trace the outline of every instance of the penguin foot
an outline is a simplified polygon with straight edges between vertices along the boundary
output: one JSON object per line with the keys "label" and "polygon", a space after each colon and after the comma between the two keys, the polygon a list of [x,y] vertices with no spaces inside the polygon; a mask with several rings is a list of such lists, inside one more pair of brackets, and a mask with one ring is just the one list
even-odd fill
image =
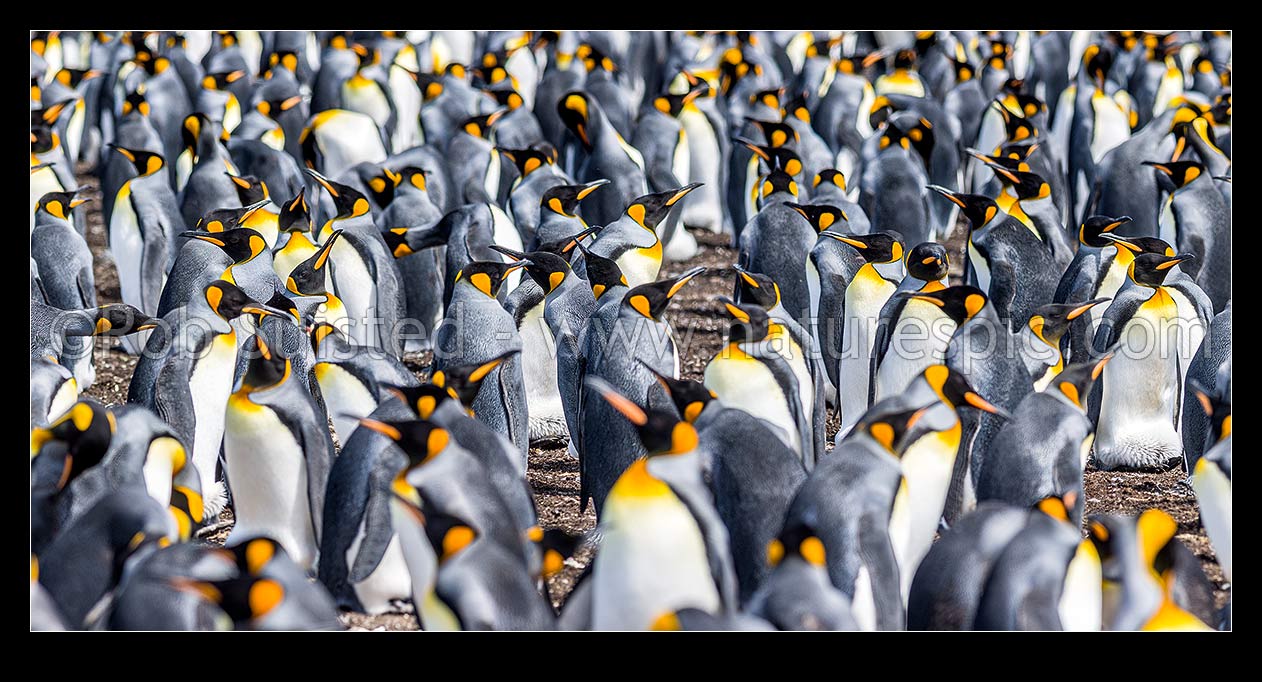
{"label": "penguin foot", "polygon": [[529,421],[529,442],[532,447],[540,447],[544,448],[559,447],[564,443],[569,443],[569,435],[567,426],[563,416],[549,416],[539,418],[531,417]]}
{"label": "penguin foot", "polygon": [[210,490],[203,493],[204,520],[216,519],[221,511],[225,508],[227,501],[227,492],[225,483],[222,479],[216,481]]}
{"label": "penguin foot", "polygon": [[1156,472],[1166,471],[1182,465],[1183,459],[1182,449],[1178,443],[1163,439],[1159,440],[1148,438],[1141,434],[1136,434],[1128,438],[1119,440],[1109,448],[1097,448],[1093,458],[1097,468],[1104,471],[1133,471]]}

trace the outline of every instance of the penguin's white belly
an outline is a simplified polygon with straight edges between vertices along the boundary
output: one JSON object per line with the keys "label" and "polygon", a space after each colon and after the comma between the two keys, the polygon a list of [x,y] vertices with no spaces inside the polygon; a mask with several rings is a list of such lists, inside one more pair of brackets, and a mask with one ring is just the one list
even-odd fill
{"label": "penguin's white belly", "polygon": [[[523,251],[524,249],[520,233],[511,219],[498,205],[492,203],[487,205],[492,215],[492,223],[494,243],[517,251]],[[508,274],[503,286],[510,292],[519,285],[524,269],[518,269]],[[498,189],[498,176],[495,184]],[[495,196],[494,191],[491,196]]]}
{"label": "penguin's white belly", "polygon": [[392,148],[395,153],[423,144],[423,134],[420,127],[419,118],[421,103],[421,95],[414,81],[403,68],[396,64],[390,68],[388,82],[396,108],[397,119],[392,141]]}
{"label": "penguin's white belly", "polygon": [[1157,91],[1152,112],[1153,116],[1158,116],[1167,109],[1171,100],[1181,95],[1184,90],[1184,83],[1181,71],[1176,68],[1167,69],[1160,83]]}
{"label": "penguin's white belly", "polygon": [[1068,567],[1058,607],[1058,611],[1063,631],[1099,631],[1102,626],[1102,570],[1098,554],[1088,539],[1080,544]]}
{"label": "penguin's white belly", "polygon": [[[1197,464],[1191,481],[1196,494],[1202,521],[1226,578],[1231,581],[1232,547],[1232,497],[1231,482],[1219,467],[1202,458]],[[1222,448],[1230,449],[1232,444],[1229,438],[1214,446],[1213,451]]]}
{"label": "penguin's white belly", "polygon": [[[994,151],[1006,138],[1006,131],[1002,116],[992,108],[988,108],[983,115],[975,146],[979,150],[988,154]],[[983,186],[994,173],[988,167],[970,156],[967,165],[972,169],[971,178],[971,187],[975,191]]]}
{"label": "penguin's white belly", "polygon": [[336,292],[345,307],[349,325],[350,337],[357,345],[375,345],[368,339],[379,334],[370,334],[373,318],[380,318],[380,311],[376,310],[377,304],[377,290],[376,283],[361,255],[354,246],[344,240],[338,240],[331,249],[332,269],[332,277]]}
{"label": "penguin's white belly", "polygon": [[757,190],[759,178],[759,157],[755,155],[750,158],[747,165],[744,184],[744,192],[742,196],[745,204],[745,217],[746,221],[751,220],[758,212],[758,200],[759,194]]}
{"label": "penguin's white belly", "polygon": [[870,576],[866,565],[861,565],[855,581],[852,602],[852,614],[859,629],[863,631],[876,631],[876,610]]}
{"label": "penguin's white belly", "polygon": [[989,293],[991,278],[988,262],[975,247],[970,239],[968,245],[969,258],[977,280],[977,287],[983,291]]}
{"label": "penguin's white belly", "polygon": [[656,281],[661,265],[661,261],[645,253],[643,249],[632,247],[619,256],[616,261],[631,288]]}
{"label": "penguin's white belly", "polygon": [[1070,130],[1072,125],[1074,106],[1076,95],[1076,85],[1071,83],[1059,96],[1056,114],[1051,126],[1051,137],[1058,158],[1063,160],[1068,158]]}
{"label": "penguin's white belly", "polygon": [[842,174],[845,179],[852,180],[855,176],[855,172],[858,166],[858,158],[854,151],[844,147],[837,152],[835,160],[835,166]]}
{"label": "penguin's white belly", "polygon": [[342,95],[344,104],[346,108],[369,116],[377,126],[384,128],[389,119],[390,107],[385,95],[375,81],[359,82],[353,79],[343,85]]}
{"label": "penguin's white belly", "polygon": [[44,423],[50,423],[63,414],[77,401],[79,392],[76,380],[72,377],[63,382],[58,388],[51,401],[49,407]]}
{"label": "penguin's white belly", "polygon": [[1093,96],[1091,101],[1095,116],[1090,146],[1093,161],[1098,164],[1106,152],[1114,148],[1130,137],[1131,133],[1129,121],[1127,114],[1117,102],[1102,93],[1098,93]]}
{"label": "penguin's white belly", "polygon": [[881,308],[895,289],[894,285],[874,274],[865,276],[861,271],[851,282],[845,293],[845,321],[842,353],[838,375],[838,389],[842,428],[846,428],[856,423],[868,407],[871,351],[875,341],[876,328]]}
{"label": "penguin's white belly", "polygon": [[1178,248],[1178,238],[1177,225],[1172,207],[1174,195],[1172,194],[1165,197],[1163,201],[1159,221],[1159,237],[1177,250]]}
{"label": "penguin's white belly", "polygon": [[700,529],[685,505],[675,498],[659,496],[647,499],[611,497],[606,504],[603,521],[609,523],[593,568],[593,628],[597,630],[645,630],[664,614],[691,606],[713,614],[720,609],[720,600],[716,585],[710,571],[706,547]]}
{"label": "penguin's white belly", "polygon": [[410,578],[410,590],[420,624],[424,630],[449,631],[459,631],[460,627],[457,619],[450,609],[434,595],[434,587],[437,577],[437,563],[433,548],[425,534],[424,528],[398,500],[392,499],[390,503],[392,524],[396,533],[396,538]]}
{"label": "penguin's white belly", "polygon": [[154,453],[146,458],[142,470],[144,483],[149,496],[159,503],[164,508],[169,505],[172,487],[172,479],[174,474],[173,463],[170,457],[163,454]]}
{"label": "penguin's white belly", "polygon": [[[352,589],[366,612],[370,614],[379,614],[392,610],[391,600],[411,600],[412,583],[401,547],[400,539],[397,534],[392,536],[377,566],[367,578],[357,583],[352,583]],[[353,566],[365,533],[364,520],[361,520],[359,531],[346,553],[346,563],[348,570]]]}
{"label": "penguin's white belly", "polygon": [[263,133],[258,139],[273,149],[284,152],[285,146],[285,139],[283,129],[278,126]]}
{"label": "penguin's white belly", "polygon": [[[913,510],[908,481],[905,477],[900,480],[899,487],[892,508],[888,528],[888,534],[897,562],[900,566],[908,560]],[[904,606],[907,601],[910,585],[899,585]]]}
{"label": "penguin's white belly", "polygon": [[[78,358],[63,358],[71,371],[79,388],[80,392],[88,389],[94,384],[95,376],[94,355],[92,351],[86,351]],[[94,348],[93,337],[79,337],[88,349]]]}
{"label": "penguin's white belly", "polygon": [[923,301],[909,300],[905,305],[893,332],[884,357],[877,372],[874,401],[902,393],[912,381],[930,365],[944,362],[945,350],[956,327],[955,323],[936,306]]}
{"label": "penguin's white belly", "polygon": [[228,409],[224,434],[225,468],[232,493],[236,523],[227,544],[232,544],[236,539],[265,535],[276,539],[299,565],[310,569],[316,556],[316,545],[308,492],[306,456],[288,427],[270,407],[257,405],[244,396],[234,396]]}
{"label": "penguin's white belly", "polygon": [[688,172],[687,179],[675,173],[681,183],[700,182],[705,183],[693,191],[683,206],[682,220],[685,225],[694,226],[717,232],[722,229],[722,219],[719,174],[721,159],[718,141],[708,119],[704,113],[692,107],[686,107],[681,114],[680,120],[685,130]]}
{"label": "penguin's white belly", "polygon": [[[152,305],[144,305],[142,299],[142,281],[144,240],[138,218],[130,201],[131,183],[125,183],[118,193],[111,217],[109,236],[110,250],[115,262],[120,284],[120,296],[124,302],[152,315],[155,311]],[[131,354],[138,354],[143,346],[136,337],[148,335],[142,332],[122,337],[123,347]]]}
{"label": "penguin's white belly", "polygon": [[176,177],[175,190],[177,193],[183,191],[195,166],[194,151],[186,149],[176,158]]}
{"label": "penguin's white belly", "polygon": [[325,362],[317,362],[314,367],[314,372],[340,443],[345,446],[358,425],[358,419],[368,416],[377,406],[377,401],[367,387],[351,374],[336,364]]}
{"label": "penguin's white belly", "polygon": [[499,201],[499,191],[501,167],[501,162],[500,155],[493,148],[489,154],[486,173],[484,177],[484,186],[488,196],[494,201]]}
{"label": "penguin's white belly", "polygon": [[[856,110],[856,118],[855,122],[857,131],[865,139],[874,132],[871,123],[870,114],[872,106],[875,102],[876,94],[875,90],[870,83],[865,82],[863,85],[863,94],[859,106]],[[849,178],[853,177],[847,172],[843,171],[845,173],[844,177]]]}
{"label": "penguin's white belly", "polygon": [[704,375],[704,385],[716,394],[726,406],[742,410],[775,427],[771,430],[800,455],[802,451],[796,422],[789,410],[782,388],[766,365],[755,359],[715,357],[706,368]]}
{"label": "penguin's white belly", "polygon": [[237,346],[234,331],[215,337],[208,353],[194,364],[189,381],[189,389],[193,404],[195,423],[194,443],[192,457],[198,471],[208,509],[214,507],[215,492],[221,493],[215,484],[217,463],[225,427],[225,411],[232,387],[236,361]]}
{"label": "penguin's white belly", "polygon": [[82,98],[74,104],[71,116],[67,124],[65,145],[67,158],[72,165],[78,160],[84,126],[85,114],[85,107]]}
{"label": "penguin's white belly", "polygon": [[906,550],[899,558],[903,596],[906,600],[916,568],[930,549],[944,509],[960,440],[960,426],[958,420],[952,429],[927,435],[917,441],[903,453],[901,464],[912,504],[909,516]]}
{"label": "penguin's white belly", "polygon": [[555,339],[543,315],[545,305],[541,302],[526,312],[519,329],[522,342],[522,371],[527,401],[531,440],[558,438],[568,433],[558,387],[555,354]]}
{"label": "penguin's white belly", "polygon": [[1095,447],[1096,459],[1105,469],[1119,466],[1136,467],[1161,467],[1182,454],[1182,444],[1174,424],[1181,397],[1178,390],[1178,372],[1175,355],[1160,348],[1171,333],[1171,321],[1155,306],[1144,304],[1126,325],[1120,337],[1124,345],[1104,369],[1104,384]]}
{"label": "penguin's white belly", "polygon": [[377,125],[371,117],[357,112],[342,110],[334,110],[316,115],[315,124],[319,126],[310,134],[315,134],[323,157],[323,173],[329,177],[336,177],[348,169],[361,162],[380,163],[386,159],[387,154],[379,134]]}

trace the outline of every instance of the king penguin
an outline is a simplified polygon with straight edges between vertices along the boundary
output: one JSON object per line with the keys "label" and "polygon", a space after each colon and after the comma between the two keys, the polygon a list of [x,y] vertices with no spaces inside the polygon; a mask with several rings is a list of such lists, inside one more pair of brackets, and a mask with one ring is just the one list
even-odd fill
{"label": "king penguin", "polygon": [[[663,245],[656,230],[674,206],[698,185],[694,183],[662,192],[640,196],[626,205],[619,217],[608,221],[588,248],[593,253],[614,260],[632,287],[653,282],[657,279],[663,261]],[[595,195],[599,197],[607,196],[605,192],[613,193],[609,188]],[[592,221],[597,221],[599,213],[593,212]]]}
{"label": "king penguin", "polygon": [[[936,306],[911,298],[913,292],[931,293],[945,288],[950,262],[946,247],[934,242],[924,242],[908,250],[904,258],[905,275],[894,293],[881,308],[871,353],[870,403],[900,393],[921,372],[931,364],[942,362],[947,344],[956,324]],[[889,353],[892,345],[897,352]]]}

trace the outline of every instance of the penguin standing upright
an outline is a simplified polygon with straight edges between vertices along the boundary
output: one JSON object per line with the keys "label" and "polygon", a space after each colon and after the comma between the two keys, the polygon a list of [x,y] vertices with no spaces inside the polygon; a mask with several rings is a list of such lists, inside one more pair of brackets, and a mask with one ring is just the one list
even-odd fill
{"label": "penguin standing upright", "polygon": [[1213,306],[1204,292],[1188,276],[1174,268],[1191,255],[1168,256],[1148,253],[1137,256],[1129,267],[1129,281],[1118,292],[1104,314],[1094,336],[1093,351],[1098,355],[1121,340],[1123,348],[1104,370],[1093,461],[1102,469],[1132,468],[1141,469],[1169,468],[1182,460],[1181,419],[1182,398],[1188,365],[1206,333]]}
{"label": "penguin standing upright", "polygon": [[473,201],[478,196],[473,188],[481,188],[492,201],[499,202],[502,169],[500,154],[490,140],[493,133],[493,127],[506,110],[501,109],[491,113],[472,117],[464,121],[447,143],[448,166],[456,193],[467,201]]}
{"label": "penguin standing upright", "polygon": [[186,225],[195,225],[198,219],[213,209],[239,207],[240,203],[235,185],[225,173],[239,174],[222,140],[226,135],[225,129],[220,122],[209,119],[204,114],[195,114],[185,121],[185,127],[193,126],[196,143],[196,162],[180,194],[179,209]]}
{"label": "penguin standing upright", "polygon": [[[435,249],[428,249],[423,252],[404,256],[398,259],[398,267],[401,276],[406,307],[406,318],[415,321],[422,327],[403,339],[403,351],[425,350],[432,346],[433,333],[442,318],[442,301],[439,293],[443,279],[443,254]],[[393,201],[375,218],[378,230],[385,231],[416,227],[430,228],[442,219],[442,210],[431,201],[425,171],[409,166],[398,173],[400,179]]]}
{"label": "penguin standing upright", "polygon": [[1127,113],[1114,97],[1110,95],[1106,86],[1106,75],[1114,60],[1113,51],[1091,44],[1083,55],[1072,106],[1072,123],[1068,137],[1067,169],[1069,177],[1070,216],[1085,218],[1089,190],[1096,182],[1097,167],[1106,152],[1122,143],[1130,137],[1131,127]]}
{"label": "penguin standing upright", "polygon": [[[739,250],[739,264],[749,270],[765,274],[782,286],[781,292],[784,306],[791,316],[800,323],[807,321],[810,315],[810,293],[802,275],[818,233],[810,219],[818,213],[809,211],[795,203],[798,197],[798,185],[789,173],[777,168],[769,173],[759,186],[757,192],[764,203],[761,208],[740,231],[737,243]],[[828,217],[821,219],[829,222],[845,216],[838,211],[828,211]]]}
{"label": "penguin standing upright", "polygon": [[[452,365],[481,365],[512,351],[521,351],[522,339],[511,316],[495,298],[510,273],[525,266],[527,262],[519,261],[511,264],[492,262],[473,262],[456,273],[452,296],[446,315],[435,336],[435,369],[441,371]],[[490,427],[508,436],[518,450],[523,461],[527,458],[529,441],[529,420],[525,402],[526,395],[520,359],[514,356],[491,368],[483,379],[483,387],[473,405],[475,415]]]}
{"label": "penguin standing upright", "polygon": [[536,209],[536,226],[532,242],[535,248],[564,239],[581,231],[587,229],[587,223],[579,214],[579,202],[604,185],[608,184],[608,180],[600,180],[584,185],[576,185],[562,184],[554,186],[544,192]]}
{"label": "penguin standing upright", "polygon": [[548,209],[544,195],[552,188],[569,184],[569,180],[557,166],[552,155],[536,149],[517,149],[499,148],[498,153],[514,164],[518,176],[510,186],[506,208],[510,218],[521,234],[524,245],[533,248],[536,243],[536,232],[540,226],[543,215]]}
{"label": "penguin standing upright", "polygon": [[330,194],[336,211],[319,231],[319,240],[324,241],[336,230],[342,230],[342,237],[331,252],[333,290],[346,306],[348,319],[352,322],[351,338],[361,345],[368,345],[384,349],[398,357],[401,353],[398,337],[398,320],[404,315],[404,302],[400,271],[381,233],[373,223],[368,201],[362,193],[347,185],[332,181],[309,169],[308,173]]}
{"label": "penguin standing upright", "polygon": [[586,154],[582,164],[565,170],[582,183],[604,178],[611,180],[611,186],[597,195],[594,202],[590,202],[590,214],[586,217],[593,223],[606,225],[616,221],[625,208],[637,197],[648,193],[644,162],[641,153],[627,143],[609,121],[603,109],[596,99],[583,91],[571,91],[560,98],[556,103],[557,112],[562,122],[581,143]]}
{"label": "penguin standing upright", "polygon": [[877,139],[875,156],[865,163],[865,168],[860,180],[860,202],[871,222],[871,231],[897,231],[913,243],[932,240],[934,231],[930,224],[928,204],[925,188],[928,183],[924,159],[919,156],[920,144],[913,151],[912,134],[923,136],[922,123],[913,116],[904,116],[901,112],[885,122],[882,129],[870,139]]}
{"label": "penguin standing upright", "polygon": [[1174,185],[1174,189],[1164,203],[1160,219],[1159,236],[1179,250],[1193,255],[1186,270],[1211,299],[1214,312],[1221,312],[1231,296],[1231,220],[1229,207],[1207,174],[1206,165],[1193,161],[1175,161],[1171,162],[1144,162],[1167,176]]}
{"label": "penguin standing upright", "polygon": [[[604,343],[597,353],[587,355],[587,376],[602,379],[639,404],[656,409],[658,405],[669,406],[669,399],[650,371],[673,377],[679,375],[679,351],[672,328],[663,316],[671,301],[686,284],[702,272],[705,268],[693,268],[679,276],[633,287],[623,297],[616,310],[616,316],[604,334]],[[609,404],[589,390],[583,390],[579,414],[583,421],[579,452],[581,481],[580,502],[584,509],[586,497],[590,495],[599,517],[610,490],[629,465],[643,452],[629,426],[614,419]]]}
{"label": "penguin standing upright", "polygon": [[[75,229],[71,221],[71,210],[89,200],[78,198],[81,191],[73,193],[50,193],[43,196],[36,207],[36,225],[31,234],[31,256],[33,268],[38,271],[40,293],[44,303],[63,310],[77,310],[95,308],[97,304],[92,256],[85,240]],[[90,387],[95,380],[95,355],[75,348],[82,345],[82,337],[67,337],[68,357],[76,358],[69,366],[81,391]]]}
{"label": "penguin standing upright", "polygon": [[977,498],[979,502],[995,499],[1023,507],[1031,507],[1040,500],[1053,495],[1062,498],[1074,527],[1081,524],[1083,508],[1083,475],[1094,436],[1093,429],[1086,412],[1090,390],[1112,356],[1107,353],[1095,362],[1073,365],[1057,375],[1047,390],[1027,394],[993,440],[991,452],[978,473]]}
{"label": "penguin standing upright", "polygon": [[[183,231],[185,223],[178,211],[175,197],[162,170],[164,162],[162,156],[149,152],[113,147],[116,152],[129,160],[136,168],[138,176],[124,183],[118,192],[109,224],[109,245],[120,275],[120,292],[122,299],[148,314],[157,314],[170,260],[168,252],[176,248],[176,236]],[[137,354],[148,337],[125,341],[124,347],[130,354]]]}
{"label": "penguin standing upright", "polygon": [[[951,335],[956,325],[939,307],[910,297],[913,293],[938,291],[945,288],[950,260],[945,248],[941,244],[927,242],[915,246],[906,253],[904,264],[907,274],[899,283],[894,294],[881,308],[871,353],[870,402],[874,403],[902,392],[913,379],[929,365],[942,362]],[[888,352],[892,346],[898,350],[894,353]]]}
{"label": "penguin standing upright", "polygon": [[224,466],[232,496],[236,521],[229,543],[263,534],[276,540],[301,566],[312,567],[317,559],[326,486],[334,452],[326,420],[306,388],[306,382],[293,376],[291,361],[272,351],[257,334],[245,346],[247,352],[258,352],[242,380],[241,388],[228,398],[224,423]]}

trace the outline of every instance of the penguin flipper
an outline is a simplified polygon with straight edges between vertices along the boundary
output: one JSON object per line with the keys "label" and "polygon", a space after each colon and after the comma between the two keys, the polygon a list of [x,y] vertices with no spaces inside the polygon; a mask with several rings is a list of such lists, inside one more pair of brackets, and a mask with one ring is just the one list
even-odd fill
{"label": "penguin flipper", "polygon": [[868,405],[871,406],[875,401],[876,376],[891,341],[895,325],[900,316],[906,301],[902,299],[891,296],[883,306],[878,320],[874,343],[870,359]]}
{"label": "penguin flipper", "polygon": [[866,514],[859,522],[859,548],[862,561],[867,566],[871,582],[872,597],[876,608],[876,625],[878,630],[902,630],[905,626],[898,566],[891,540],[888,534],[888,518],[875,518]]}
{"label": "penguin flipper", "polygon": [[1017,329],[1025,324],[1026,320],[1017,320],[1013,318],[1013,306],[1018,294],[1017,286],[1018,276],[1010,262],[1006,259],[998,262],[991,262],[991,278],[989,294],[990,300],[1003,323],[1010,330]]}
{"label": "penguin flipper", "polygon": [[180,367],[186,362],[175,359],[168,359],[159,370],[151,397],[151,406],[157,414],[173,428],[186,445],[191,461],[196,425],[196,420],[193,399],[189,389],[189,377],[191,377],[191,368]]}
{"label": "penguin flipper", "polygon": [[349,582],[356,584],[368,579],[379,564],[390,542],[395,534],[392,526],[390,506],[390,480],[394,477],[386,473],[384,467],[376,467],[369,473],[368,486],[368,497],[366,501],[362,520],[363,534],[360,544],[349,574]]}
{"label": "penguin flipper", "polygon": [[576,399],[582,374],[581,372],[583,361],[577,337],[566,328],[556,340],[558,386],[565,418],[571,442],[576,442],[577,423],[579,422],[578,405]]}
{"label": "penguin flipper", "polygon": [[[80,272],[76,278],[76,284],[82,304],[82,308],[95,308],[97,304],[93,273],[90,267],[84,267]],[[48,297],[43,285],[42,279],[37,278],[37,282],[44,296],[44,300],[47,301]]]}
{"label": "penguin flipper", "polygon": [[[1125,328],[1126,324],[1134,315],[1139,308],[1148,298],[1142,289],[1129,281],[1119,292],[1108,306],[1101,318],[1091,344],[1092,354],[1097,357],[1117,342]],[[1094,390],[1093,394],[1102,393]]]}

